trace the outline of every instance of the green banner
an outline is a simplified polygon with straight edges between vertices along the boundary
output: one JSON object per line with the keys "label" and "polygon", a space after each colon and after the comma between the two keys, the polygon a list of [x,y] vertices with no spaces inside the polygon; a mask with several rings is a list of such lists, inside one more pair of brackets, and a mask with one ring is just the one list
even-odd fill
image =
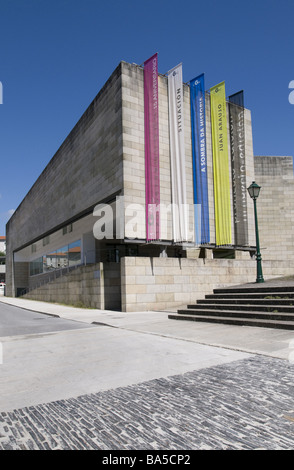
{"label": "green banner", "polygon": [[230,183],[229,170],[229,155],[228,148],[227,125],[226,100],[225,92],[225,82],[220,83],[210,89],[211,103],[211,115],[212,137],[213,161],[214,189],[215,219],[216,241],[216,246],[228,245],[232,244],[231,221]]}

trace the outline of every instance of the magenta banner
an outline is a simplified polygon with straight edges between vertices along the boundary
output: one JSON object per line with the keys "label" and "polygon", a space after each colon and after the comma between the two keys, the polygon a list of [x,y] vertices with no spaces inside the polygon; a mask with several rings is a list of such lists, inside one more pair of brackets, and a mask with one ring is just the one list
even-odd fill
{"label": "magenta banner", "polygon": [[157,240],[161,237],[159,231],[160,226],[159,219],[160,215],[159,211],[160,197],[159,162],[159,153],[158,98],[158,55],[157,53],[144,62],[144,112],[145,134],[145,181],[146,203],[146,238],[148,241]]}

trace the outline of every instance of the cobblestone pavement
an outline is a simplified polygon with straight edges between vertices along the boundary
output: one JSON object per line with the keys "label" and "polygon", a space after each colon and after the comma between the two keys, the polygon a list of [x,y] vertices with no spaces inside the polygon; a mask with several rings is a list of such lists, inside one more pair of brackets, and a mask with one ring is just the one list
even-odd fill
{"label": "cobblestone pavement", "polygon": [[257,355],[244,359],[183,374],[78,397],[0,413],[0,450],[15,449],[54,449],[141,450],[202,450],[255,450],[259,449],[272,450],[292,450],[294,446],[294,390],[293,379],[294,365],[285,360]]}

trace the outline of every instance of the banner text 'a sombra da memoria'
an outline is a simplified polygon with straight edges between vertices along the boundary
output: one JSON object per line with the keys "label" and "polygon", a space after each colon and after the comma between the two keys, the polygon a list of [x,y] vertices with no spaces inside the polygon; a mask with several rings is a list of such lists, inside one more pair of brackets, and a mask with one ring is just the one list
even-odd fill
{"label": "banner text 'a sombra da memoria'", "polygon": [[235,241],[235,245],[240,246],[244,246],[248,245],[248,225],[247,202],[246,168],[245,155],[245,135],[244,112],[244,97],[243,90],[229,97],[229,119],[230,137],[231,159],[232,188],[233,202],[234,225]]}
{"label": "banner text 'a sombra da memoria'", "polygon": [[160,214],[159,210],[160,204],[160,186],[159,163],[159,124],[158,101],[158,54],[156,53],[144,63],[144,116],[145,138],[145,185],[146,207],[146,237],[147,241],[158,240],[160,237]]}
{"label": "banner text 'a sombra da memoria'", "polygon": [[209,243],[210,239],[209,218],[208,192],[207,171],[206,127],[205,96],[204,74],[202,74],[190,81],[190,94],[191,116],[192,149],[193,167],[194,204],[200,205],[201,216],[200,214],[201,225],[199,228],[197,222],[199,218],[195,217],[195,238],[196,244],[200,244]]}
{"label": "banner text 'a sombra da memoria'", "polygon": [[231,226],[230,182],[229,171],[228,140],[227,133],[226,97],[225,96],[225,83],[222,82],[210,89],[211,105],[211,116],[212,136],[213,158],[214,192],[215,216],[216,246],[229,245],[232,243]]}

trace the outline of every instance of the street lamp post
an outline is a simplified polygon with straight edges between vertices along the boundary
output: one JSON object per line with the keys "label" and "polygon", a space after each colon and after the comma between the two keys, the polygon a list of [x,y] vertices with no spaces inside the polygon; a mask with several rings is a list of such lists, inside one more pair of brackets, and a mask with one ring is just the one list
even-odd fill
{"label": "street lamp post", "polygon": [[262,266],[261,262],[262,260],[260,251],[259,236],[258,226],[257,211],[256,201],[259,195],[259,194],[261,187],[255,183],[255,181],[252,182],[252,183],[247,189],[250,196],[253,200],[254,206],[255,224],[256,242],[256,249],[257,271],[257,275],[256,282],[259,283],[265,282],[264,281],[262,270]]}

